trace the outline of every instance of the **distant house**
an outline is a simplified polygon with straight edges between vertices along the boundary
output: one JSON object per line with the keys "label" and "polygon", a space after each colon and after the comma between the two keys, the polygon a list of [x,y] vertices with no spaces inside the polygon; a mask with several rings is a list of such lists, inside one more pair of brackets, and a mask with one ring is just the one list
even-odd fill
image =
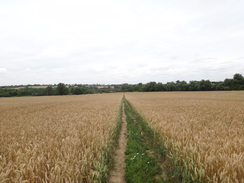
{"label": "distant house", "polygon": [[106,85],[100,85],[96,87],[99,89],[108,88],[108,86]]}

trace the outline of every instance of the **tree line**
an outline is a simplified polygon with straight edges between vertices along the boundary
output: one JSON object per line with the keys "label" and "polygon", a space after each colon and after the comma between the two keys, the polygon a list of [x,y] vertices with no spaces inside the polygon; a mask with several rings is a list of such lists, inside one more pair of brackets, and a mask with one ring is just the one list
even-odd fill
{"label": "tree line", "polygon": [[168,82],[164,84],[160,82],[156,83],[157,82],[150,82],[146,84],[138,83],[140,84],[135,85],[123,84],[121,87],[122,91],[126,92],[126,91],[130,92],[135,91],[149,92],[156,91],[211,91],[215,90],[219,91],[224,90],[244,90],[244,78],[240,73],[239,75],[238,73],[234,75],[232,79],[226,79],[223,81],[215,82],[208,80],[195,81],[191,81],[187,83],[186,81],[181,81],[177,80],[176,82]]}
{"label": "tree line", "polygon": [[70,87],[72,88],[67,87],[64,83],[60,83],[56,86],[48,86],[45,88],[34,88],[27,86],[24,87],[19,89],[13,88],[4,87],[0,88],[0,97],[4,97],[23,96],[43,96],[62,95],[67,95],[88,94],[94,93],[91,89],[84,87]]}
{"label": "tree line", "polygon": [[19,89],[6,87],[0,87],[0,97],[24,96],[39,96],[62,95],[74,95],[87,94],[100,93],[123,92],[135,92],[133,91],[141,92],[145,92],[168,91],[212,91],[217,90],[215,91],[228,90],[244,90],[244,77],[238,73],[233,76],[233,78],[229,79],[228,78],[223,81],[215,82],[209,80],[193,81],[188,82],[184,81],[180,81],[178,80],[174,82],[168,82],[164,84],[160,82],[151,82],[144,84],[141,83],[137,84],[129,84],[125,83],[121,85],[113,85],[113,87],[99,88],[95,85],[85,86],[81,85],[75,86],[68,86],[63,83],[60,83],[56,86],[48,86],[45,88],[32,88],[28,86]]}

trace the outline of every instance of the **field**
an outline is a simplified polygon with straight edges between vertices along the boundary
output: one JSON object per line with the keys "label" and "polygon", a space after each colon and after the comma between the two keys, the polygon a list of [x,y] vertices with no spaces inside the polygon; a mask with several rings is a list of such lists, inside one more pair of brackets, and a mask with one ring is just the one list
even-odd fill
{"label": "field", "polygon": [[121,94],[99,94],[95,95],[71,96],[40,97],[0,98],[0,182],[91,182],[95,181],[101,171],[105,171],[106,167],[102,162],[103,160],[102,153],[111,139],[115,128],[122,96]]}
{"label": "field", "polygon": [[201,180],[204,182],[244,182],[244,92],[232,91],[234,92],[175,92],[153,93],[126,93],[126,97],[145,118],[155,131],[164,139],[169,156],[178,166],[183,167],[183,175],[192,177],[192,180]]}
{"label": "field", "polygon": [[[87,183],[108,181],[108,175],[111,170],[111,161],[119,134],[121,124],[126,123],[128,132],[122,133],[128,139],[127,147],[124,147],[126,167],[122,167],[119,171],[125,171],[126,182],[152,183],[167,182],[215,182],[244,183],[244,91],[225,91],[223,92],[175,92],[125,93],[122,101],[123,94],[99,94],[72,96],[33,97],[0,98],[0,183],[15,182],[82,182]],[[175,170],[176,174],[169,174]],[[122,116],[122,108],[125,112]]]}

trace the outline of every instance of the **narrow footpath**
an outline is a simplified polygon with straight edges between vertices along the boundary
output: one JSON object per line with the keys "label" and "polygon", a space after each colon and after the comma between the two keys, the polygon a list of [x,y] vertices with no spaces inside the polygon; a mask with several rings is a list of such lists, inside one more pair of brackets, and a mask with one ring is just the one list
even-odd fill
{"label": "narrow footpath", "polygon": [[109,183],[126,183],[125,178],[125,169],[126,165],[125,160],[125,154],[127,142],[127,126],[125,113],[124,109],[124,105],[123,107],[122,124],[122,125],[119,137],[118,146],[117,150],[115,151],[114,160],[114,169],[112,170],[111,171],[109,175]]}
{"label": "narrow footpath", "polygon": [[114,168],[110,171],[108,183],[158,183],[173,182],[178,183],[183,182],[182,180],[181,167],[175,166],[170,159],[167,158],[166,151],[163,141],[161,141],[160,137],[155,133],[144,119],[128,101],[124,98],[123,102],[122,125],[118,141],[118,147],[114,155]]}

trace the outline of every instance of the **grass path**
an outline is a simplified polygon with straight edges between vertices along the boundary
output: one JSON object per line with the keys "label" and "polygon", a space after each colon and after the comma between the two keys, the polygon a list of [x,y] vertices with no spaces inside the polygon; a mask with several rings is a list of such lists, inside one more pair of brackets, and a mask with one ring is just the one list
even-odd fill
{"label": "grass path", "polygon": [[178,183],[182,182],[181,175],[175,168],[166,156],[166,151],[163,142],[157,134],[152,130],[148,124],[143,118],[130,103],[130,102],[123,98],[123,107],[122,124],[122,128],[119,137],[119,144],[114,156],[114,168],[110,172],[109,179],[109,183],[166,183],[171,182]]}
{"label": "grass path", "polygon": [[150,144],[153,137],[151,137],[152,133],[150,130],[150,132],[146,129],[141,117],[134,109],[126,99],[124,102],[128,132],[128,141],[126,151],[126,183],[157,183],[164,182],[165,175],[162,170],[156,154]]}
{"label": "grass path", "polygon": [[109,182],[112,183],[126,183],[125,178],[125,165],[126,167],[125,160],[125,153],[127,141],[127,128],[126,117],[124,111],[124,106],[123,108],[122,121],[122,125],[121,130],[119,136],[118,147],[115,152],[114,159],[114,166],[113,170],[111,170],[109,177]]}

